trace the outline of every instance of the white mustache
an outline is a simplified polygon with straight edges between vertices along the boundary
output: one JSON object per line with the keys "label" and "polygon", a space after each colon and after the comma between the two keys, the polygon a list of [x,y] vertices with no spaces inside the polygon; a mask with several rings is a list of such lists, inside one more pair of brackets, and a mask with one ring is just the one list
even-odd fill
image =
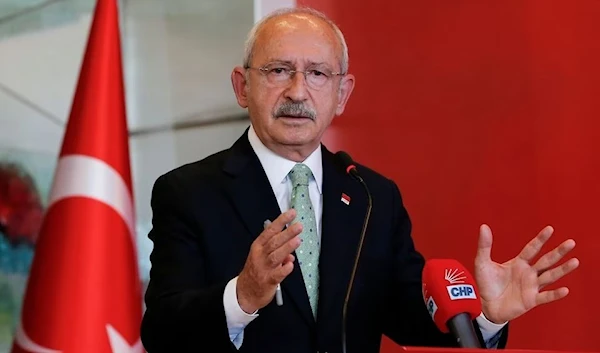
{"label": "white mustache", "polygon": [[313,110],[303,105],[305,104],[292,102],[293,103],[285,103],[279,106],[274,115],[276,117],[288,116],[299,117],[307,117],[312,120],[316,120],[316,112]]}

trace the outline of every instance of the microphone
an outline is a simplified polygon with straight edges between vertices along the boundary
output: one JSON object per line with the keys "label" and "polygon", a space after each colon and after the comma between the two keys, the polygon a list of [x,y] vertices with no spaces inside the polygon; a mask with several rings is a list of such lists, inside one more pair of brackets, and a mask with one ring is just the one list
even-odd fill
{"label": "microphone", "polygon": [[340,160],[345,169],[347,173],[363,184],[363,185],[366,189],[368,197],[369,195],[370,197],[370,193],[364,182],[360,176],[354,163],[351,157],[347,153],[343,151],[340,151],[336,153],[336,154]]}
{"label": "microphone", "polygon": [[369,188],[360,175],[351,157],[346,152],[340,151],[335,154],[339,159],[344,167],[347,174],[348,174],[360,183],[363,187],[368,198],[367,205],[367,209],[364,220],[358,247],[354,263],[354,264],[343,305],[342,320],[342,352],[346,353],[347,341],[346,333],[347,315],[347,309],[359,261],[361,254],[365,236],[372,208],[372,197]]}
{"label": "microphone", "polygon": [[482,348],[472,322],[481,312],[481,306],[474,278],[462,264],[456,260],[450,259],[433,259],[426,262],[422,275],[423,297],[429,313],[439,330],[445,333],[451,332],[461,348]]}

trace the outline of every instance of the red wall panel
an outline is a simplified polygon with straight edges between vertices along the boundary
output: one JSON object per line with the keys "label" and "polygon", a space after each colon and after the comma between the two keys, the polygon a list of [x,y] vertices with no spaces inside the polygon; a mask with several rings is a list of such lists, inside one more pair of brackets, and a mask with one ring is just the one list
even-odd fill
{"label": "red wall panel", "polygon": [[568,350],[600,350],[599,328],[600,306],[595,301],[600,279],[600,232],[596,225],[600,215],[600,20],[600,1],[432,1],[299,0],[299,5],[311,6],[324,11],[336,21],[344,32],[350,48],[350,69],[357,77],[357,85],[345,114],[335,119],[325,139],[330,148],[347,150],[355,158],[394,179],[399,185],[414,223],[414,237],[418,247],[428,257],[454,257],[472,269],[480,223],[489,223],[496,236],[492,256],[498,261],[504,261],[516,255],[525,243],[547,224],[554,225],[556,233],[544,250],[549,250],[568,237],[573,237],[578,245],[574,253],[581,261],[581,267],[560,284],[570,286],[571,294],[561,301],[537,308],[513,322],[508,348]]}

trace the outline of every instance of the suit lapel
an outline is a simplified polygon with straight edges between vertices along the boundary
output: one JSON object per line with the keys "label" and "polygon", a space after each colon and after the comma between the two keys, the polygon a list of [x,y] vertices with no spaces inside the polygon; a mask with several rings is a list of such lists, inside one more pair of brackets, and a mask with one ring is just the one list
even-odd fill
{"label": "suit lapel", "polygon": [[[366,197],[359,183],[345,173],[344,169],[333,154],[323,147],[323,199],[322,236],[320,266],[320,280],[318,317],[324,318],[318,321],[318,326],[334,324],[339,325],[341,321],[341,315],[343,303],[354,263],[366,208]],[[345,199],[348,203],[342,201],[342,194],[345,194]]]}
{"label": "suit lapel", "polygon": [[273,220],[281,213],[275,196],[258,158],[252,149],[247,137],[247,132],[235,142],[230,151],[230,155],[227,159],[224,166],[224,171],[232,177],[230,182],[226,184],[227,186],[227,193],[236,210],[246,227],[251,237],[252,242],[263,230],[263,224],[266,219]]}
{"label": "suit lapel", "polygon": [[[265,172],[261,165],[248,140],[246,132],[231,148],[230,155],[225,164],[224,171],[232,177],[227,189],[227,193],[239,216],[245,225],[253,242],[263,230],[263,222],[268,219],[272,221],[280,215],[281,211]],[[296,254],[293,272],[282,282],[284,305],[295,305],[310,325],[315,323]]]}

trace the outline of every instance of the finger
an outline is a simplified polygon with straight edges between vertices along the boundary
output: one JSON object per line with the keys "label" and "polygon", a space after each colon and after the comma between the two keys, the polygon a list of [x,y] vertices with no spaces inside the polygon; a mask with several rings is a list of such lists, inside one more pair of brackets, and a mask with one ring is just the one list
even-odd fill
{"label": "finger", "polygon": [[477,252],[475,260],[476,264],[491,261],[491,252],[493,237],[491,230],[489,226],[483,223],[480,228],[480,232]]}
{"label": "finger", "polygon": [[286,229],[275,236],[272,236],[264,246],[264,250],[266,254],[269,254],[281,247],[291,239],[298,235],[302,232],[303,226],[301,223],[296,223],[291,225]]}
{"label": "finger", "polygon": [[266,259],[268,267],[274,268],[281,265],[287,257],[292,252],[298,248],[301,242],[299,236],[295,236],[295,237],[291,239],[275,250],[267,255]]}
{"label": "finger", "polygon": [[275,269],[273,273],[273,279],[276,284],[281,283],[293,270],[294,266],[293,262],[287,262],[287,263]]}
{"label": "finger", "polygon": [[536,301],[537,305],[540,305],[549,303],[563,298],[567,296],[569,292],[568,288],[564,287],[559,288],[554,290],[538,293],[536,297]]}
{"label": "finger", "polygon": [[296,260],[295,259],[294,255],[290,254],[289,253],[285,260],[282,263],[282,265],[284,265],[289,262],[293,262],[292,263]]}
{"label": "finger", "polygon": [[545,272],[539,276],[538,281],[540,288],[542,288],[557,281],[558,280],[571,272],[576,269],[579,265],[579,260],[576,258],[574,258],[564,263],[560,266]]}
{"label": "finger", "polygon": [[543,246],[551,236],[554,230],[551,226],[547,226],[539,232],[537,236],[534,238],[524,247],[519,255],[520,258],[528,262],[532,260],[539,252]]}
{"label": "finger", "polygon": [[557,263],[569,252],[576,246],[575,241],[571,239],[565,241],[554,249],[553,251],[549,252],[544,255],[535,263],[533,267],[539,272],[544,271],[553,266]]}
{"label": "finger", "polygon": [[284,229],[286,225],[292,222],[296,216],[296,209],[291,209],[278,216],[275,220],[265,227],[265,228],[261,235],[255,240],[261,244],[264,244],[270,240],[273,236],[280,233]]}

